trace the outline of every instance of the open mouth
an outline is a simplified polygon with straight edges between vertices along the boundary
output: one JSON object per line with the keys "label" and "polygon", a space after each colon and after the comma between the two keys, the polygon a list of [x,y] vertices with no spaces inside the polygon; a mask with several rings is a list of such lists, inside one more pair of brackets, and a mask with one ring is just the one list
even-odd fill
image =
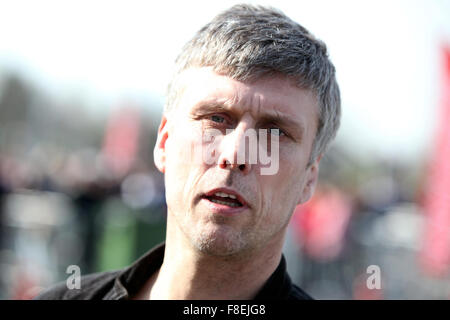
{"label": "open mouth", "polygon": [[214,203],[225,205],[231,207],[242,207],[243,205],[237,198],[236,196],[229,194],[227,194],[222,192],[218,192],[216,193],[208,196],[208,194],[202,197]]}

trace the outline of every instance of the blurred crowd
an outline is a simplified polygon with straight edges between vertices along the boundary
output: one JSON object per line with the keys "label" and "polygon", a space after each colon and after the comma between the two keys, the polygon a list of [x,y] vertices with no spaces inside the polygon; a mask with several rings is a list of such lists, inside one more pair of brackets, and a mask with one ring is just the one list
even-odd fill
{"label": "blurred crowd", "polygon": [[[122,102],[103,116],[90,114],[81,100],[69,101],[47,97],[17,74],[3,74],[0,85],[0,299],[30,299],[49,284],[66,280],[68,265],[79,265],[82,274],[125,267],[164,238],[166,213],[163,176],[154,168],[152,154],[159,116],[147,111],[162,107]],[[423,197],[426,174],[425,158],[407,163],[373,157],[369,160],[356,158],[349,148],[335,144],[321,162],[320,182],[313,199],[295,210],[284,250],[292,279],[314,297],[320,299],[450,299],[450,272],[434,275],[427,273],[420,261],[426,215],[423,210]],[[381,289],[369,289],[366,284],[369,265],[379,266],[381,273]]]}
{"label": "blurred crowd", "polygon": [[28,299],[48,285],[67,278],[66,270],[69,265],[76,265],[80,267],[82,274],[123,267],[164,239],[165,208],[163,176],[152,166],[151,151],[154,143],[153,120],[149,114],[141,113],[138,107],[128,104],[118,107],[107,118],[90,117],[79,104],[69,105],[59,104],[42,96],[22,79],[14,74],[4,79],[0,99],[0,299]]}

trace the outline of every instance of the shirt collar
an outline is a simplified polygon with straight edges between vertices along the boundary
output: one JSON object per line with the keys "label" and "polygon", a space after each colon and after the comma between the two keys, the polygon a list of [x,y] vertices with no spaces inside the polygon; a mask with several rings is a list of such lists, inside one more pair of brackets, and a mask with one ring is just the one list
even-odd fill
{"label": "shirt collar", "polygon": [[[135,262],[117,275],[113,287],[103,299],[121,300],[127,299],[137,293],[148,278],[161,267],[164,256],[165,243],[161,243],[149,251]],[[284,256],[282,255],[279,265],[255,297],[254,300],[281,299],[287,299],[292,288],[292,283],[286,269],[286,262]]]}

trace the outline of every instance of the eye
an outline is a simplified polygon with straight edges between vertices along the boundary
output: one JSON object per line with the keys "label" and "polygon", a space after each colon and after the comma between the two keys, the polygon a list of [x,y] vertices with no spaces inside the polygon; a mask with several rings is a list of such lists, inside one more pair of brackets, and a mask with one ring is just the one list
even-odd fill
{"label": "eye", "polygon": [[278,128],[274,127],[276,128],[269,128],[267,129],[269,134],[272,135],[280,136],[285,135],[287,134],[282,130]]}
{"label": "eye", "polygon": [[214,122],[219,123],[223,123],[225,120],[225,118],[221,116],[217,115],[213,115],[209,118]]}

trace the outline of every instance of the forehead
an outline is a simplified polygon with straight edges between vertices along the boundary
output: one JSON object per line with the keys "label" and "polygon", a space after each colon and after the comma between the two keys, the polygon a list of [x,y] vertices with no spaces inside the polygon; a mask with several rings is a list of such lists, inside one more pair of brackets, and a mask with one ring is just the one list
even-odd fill
{"label": "forehead", "polygon": [[192,112],[198,109],[213,106],[221,106],[222,109],[227,108],[235,112],[243,113],[248,112],[255,118],[271,116],[283,116],[299,122],[299,125],[304,125],[316,127],[318,111],[317,99],[315,94],[310,90],[300,88],[294,85],[293,81],[282,75],[269,76],[250,82],[244,82],[216,73],[209,67],[193,68],[186,70],[180,75],[179,90],[179,112]]}

